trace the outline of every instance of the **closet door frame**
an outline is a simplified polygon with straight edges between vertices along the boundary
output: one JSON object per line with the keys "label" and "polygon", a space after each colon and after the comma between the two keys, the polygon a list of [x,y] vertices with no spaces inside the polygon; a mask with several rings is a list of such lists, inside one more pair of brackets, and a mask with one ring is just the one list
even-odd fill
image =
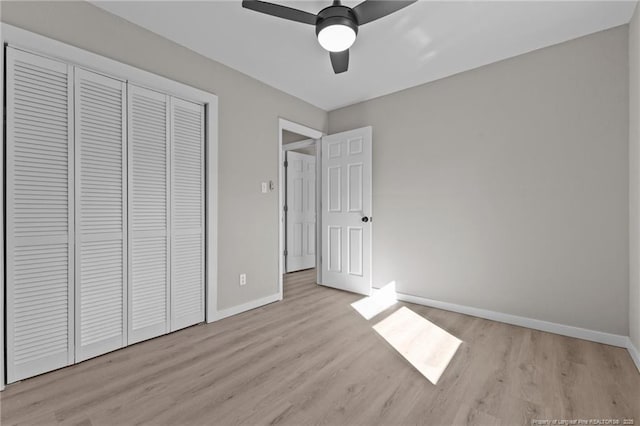
{"label": "closet door frame", "polygon": [[[6,23],[0,23],[0,42],[3,46],[8,45],[46,57],[65,62],[143,87],[162,92],[184,99],[188,99],[205,105],[205,221],[205,322],[212,322],[232,314],[226,311],[220,312],[217,307],[218,200],[218,97],[211,93],[85,50],[17,27]],[[4,365],[5,342],[4,327],[0,328],[0,366]],[[4,368],[0,367],[0,390],[4,389],[6,379]],[[0,324],[4,325],[5,314],[4,309],[5,303],[0,303]],[[0,65],[0,76],[4,77],[4,51]],[[0,111],[4,117],[4,102],[0,102]],[[0,290],[0,302],[4,302],[4,292]],[[6,95],[0,83],[0,92],[4,99]],[[4,209],[1,209],[0,218],[4,222]],[[3,139],[6,139],[6,131],[2,125]],[[5,281],[2,288],[7,286]]]}
{"label": "closet door frame", "polygon": [[[5,247],[4,216],[4,196],[0,196],[0,238],[2,242],[0,245],[0,272],[0,391],[4,391],[5,385],[5,334],[4,330],[5,322],[5,309],[4,307],[5,303],[4,296],[6,287],[5,284]],[[4,84],[5,55],[6,47],[2,42],[2,51],[0,55],[0,116],[4,117],[4,98],[5,100]],[[0,149],[0,187],[4,188],[4,177],[5,173],[4,158],[4,149]],[[2,130],[2,141],[6,140],[5,136],[5,127],[3,121]]]}

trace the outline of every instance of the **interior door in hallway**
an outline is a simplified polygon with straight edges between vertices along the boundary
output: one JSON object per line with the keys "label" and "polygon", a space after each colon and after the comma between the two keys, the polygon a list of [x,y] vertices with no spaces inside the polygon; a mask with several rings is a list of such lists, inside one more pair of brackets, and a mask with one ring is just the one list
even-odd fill
{"label": "interior door in hallway", "polygon": [[322,265],[321,284],[327,286],[362,294],[369,295],[371,291],[372,221],[372,127],[366,127],[323,137],[322,142]]}
{"label": "interior door in hallway", "polygon": [[287,155],[287,204],[286,272],[292,272],[315,267],[316,223],[316,205],[315,201],[316,193],[316,156],[289,151]]}

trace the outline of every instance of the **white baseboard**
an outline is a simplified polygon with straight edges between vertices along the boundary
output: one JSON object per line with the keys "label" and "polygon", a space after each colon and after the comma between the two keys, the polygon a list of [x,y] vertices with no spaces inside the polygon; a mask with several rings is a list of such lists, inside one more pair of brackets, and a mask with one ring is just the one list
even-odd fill
{"label": "white baseboard", "polygon": [[639,374],[640,372],[640,353],[636,347],[635,347],[630,338],[627,338],[627,349],[638,370]]}
{"label": "white baseboard", "polygon": [[613,334],[571,326],[524,317],[477,308],[445,302],[438,301],[412,295],[397,293],[397,299],[403,301],[450,311],[514,325],[520,326],[566,336],[573,337],[596,342],[619,347],[628,348],[629,340],[627,336]]}
{"label": "white baseboard", "polygon": [[208,319],[208,323],[216,321],[251,310],[277,301],[281,300],[280,294],[278,293],[269,296],[232,307],[228,308],[218,311],[214,314],[212,318]]}
{"label": "white baseboard", "polygon": [[[640,373],[640,353],[631,341],[629,337],[571,326],[524,317],[488,310],[429,299],[396,292],[397,300],[450,311],[528,328],[605,344],[620,347],[627,349]],[[212,322],[248,311],[281,300],[280,293],[272,295],[240,305],[218,311],[208,322]]]}

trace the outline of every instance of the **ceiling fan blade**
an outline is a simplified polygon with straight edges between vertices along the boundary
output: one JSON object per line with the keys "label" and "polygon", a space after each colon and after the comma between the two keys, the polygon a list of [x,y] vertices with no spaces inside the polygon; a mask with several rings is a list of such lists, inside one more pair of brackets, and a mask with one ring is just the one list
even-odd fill
{"label": "ceiling fan blade", "polygon": [[417,1],[418,0],[401,1],[403,0],[365,0],[352,9],[358,21],[358,25],[362,25],[371,22],[395,12]]}
{"label": "ceiling fan blade", "polygon": [[335,74],[339,74],[348,70],[349,56],[349,49],[341,52],[330,52],[330,57],[332,66]]}
{"label": "ceiling fan blade", "polygon": [[304,11],[284,6],[257,0],[243,0],[241,5],[245,8],[284,19],[312,25],[316,25],[316,15]]}

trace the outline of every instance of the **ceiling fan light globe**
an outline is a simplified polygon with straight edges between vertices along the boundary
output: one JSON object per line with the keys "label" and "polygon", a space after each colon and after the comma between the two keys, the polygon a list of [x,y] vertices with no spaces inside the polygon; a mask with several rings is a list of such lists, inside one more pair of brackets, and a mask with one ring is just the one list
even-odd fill
{"label": "ceiling fan light globe", "polygon": [[356,40],[356,31],[349,26],[340,24],[335,24],[327,26],[320,30],[317,36],[320,45],[326,50],[330,52],[341,52],[350,48]]}

